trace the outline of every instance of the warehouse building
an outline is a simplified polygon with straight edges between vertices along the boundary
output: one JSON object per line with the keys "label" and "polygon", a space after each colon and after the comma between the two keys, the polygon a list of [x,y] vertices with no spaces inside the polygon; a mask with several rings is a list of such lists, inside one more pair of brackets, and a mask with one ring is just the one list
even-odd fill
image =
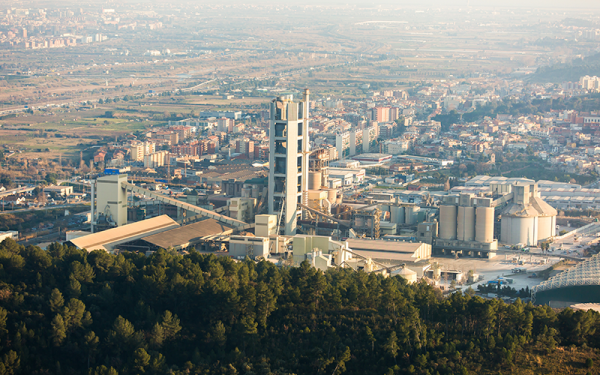
{"label": "warehouse building", "polygon": [[157,217],[152,218],[114,228],[80,237],[67,241],[68,245],[89,251],[98,250],[104,250],[113,253],[119,245],[134,241],[150,235],[161,233],[179,227],[179,224],[165,214]]}
{"label": "warehouse building", "polygon": [[233,232],[233,228],[213,219],[207,219],[195,223],[183,226],[159,233],[147,236],[119,245],[119,249],[134,251],[154,251],[160,249],[186,250],[192,247],[196,247],[202,251],[206,242],[212,242],[215,236],[228,235]]}

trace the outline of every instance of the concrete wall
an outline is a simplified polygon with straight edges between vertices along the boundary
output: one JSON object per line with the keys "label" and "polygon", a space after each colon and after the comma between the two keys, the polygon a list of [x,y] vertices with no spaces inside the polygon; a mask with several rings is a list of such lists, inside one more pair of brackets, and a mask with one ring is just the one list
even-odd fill
{"label": "concrete wall", "polygon": [[276,234],[277,219],[277,215],[255,215],[255,235],[262,237],[268,237]]}
{"label": "concrete wall", "polygon": [[248,255],[254,258],[258,256],[266,257],[269,253],[269,239],[264,237],[244,236],[231,236],[229,244],[229,250],[230,256],[237,259],[244,258]]}
{"label": "concrete wall", "polygon": [[[119,226],[127,224],[127,193],[120,183],[127,182],[127,175],[121,174],[119,175],[111,175],[98,178],[96,182],[97,183],[96,202],[96,215],[99,216],[101,214],[106,215],[107,214],[116,225]],[[96,222],[98,220],[93,218]]]}

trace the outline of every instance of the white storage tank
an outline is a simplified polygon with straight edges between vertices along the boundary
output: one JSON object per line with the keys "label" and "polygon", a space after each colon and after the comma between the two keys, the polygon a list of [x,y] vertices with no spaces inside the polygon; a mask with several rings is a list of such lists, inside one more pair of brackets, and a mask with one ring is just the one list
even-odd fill
{"label": "white storage tank", "polygon": [[391,222],[398,224],[404,224],[405,222],[405,208],[401,206],[391,206],[390,209],[391,218]]}
{"label": "white storage tank", "polygon": [[457,239],[463,241],[474,241],[475,237],[475,211],[474,207],[466,207],[458,206],[457,232]]}
{"label": "white storage tank", "polygon": [[556,235],[556,216],[540,216],[538,219],[539,228],[538,229],[538,240],[542,241],[547,239]]}
{"label": "white storage tank", "polygon": [[405,224],[412,225],[416,224],[417,222],[417,212],[419,211],[419,207],[413,206],[409,206],[405,207]]}
{"label": "white storage tank", "polygon": [[321,186],[321,178],[322,176],[320,172],[316,172],[310,171],[309,174],[308,189],[311,190],[319,190]]}
{"label": "white storage tank", "polygon": [[327,194],[328,194],[327,198],[328,200],[331,204],[335,204],[336,202],[337,193],[337,189],[328,189]]}
{"label": "white storage tank", "polygon": [[556,221],[557,211],[551,206],[544,201],[539,197],[534,197],[529,200],[531,204],[539,214],[538,219],[538,241],[544,240],[548,238],[552,237],[556,235]]}
{"label": "white storage tank", "polygon": [[405,279],[406,279],[407,283],[411,284],[417,282],[417,273],[414,271],[407,268],[404,268],[397,271],[392,271],[392,276],[396,276],[397,275]]}
{"label": "white storage tank", "polygon": [[523,216],[511,215],[503,215],[501,221],[501,242],[509,244],[523,244],[527,246],[533,246],[537,245],[538,237],[538,216],[532,215]]}
{"label": "white storage tank", "polygon": [[439,235],[441,239],[448,239],[455,240],[457,237],[457,207],[453,205],[441,205],[440,208],[440,226]]}
{"label": "white storage tank", "polygon": [[252,197],[252,189],[247,187],[243,187],[241,191],[241,196],[245,198]]}
{"label": "white storage tank", "polygon": [[477,207],[476,210],[476,232],[475,241],[483,243],[489,243],[493,242],[494,230],[494,208],[490,207]]}

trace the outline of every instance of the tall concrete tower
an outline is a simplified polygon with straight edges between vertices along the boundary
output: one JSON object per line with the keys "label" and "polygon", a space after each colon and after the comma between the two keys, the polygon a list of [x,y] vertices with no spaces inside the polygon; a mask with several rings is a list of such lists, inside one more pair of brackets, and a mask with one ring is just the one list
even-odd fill
{"label": "tall concrete tower", "polygon": [[297,203],[307,204],[308,177],[309,163],[309,141],[308,137],[309,115],[309,90],[305,89],[302,100],[294,102],[292,95],[279,97],[271,102],[270,111],[270,149],[269,164],[270,168],[269,177],[269,213],[275,215],[280,219],[279,224],[280,232],[286,235],[295,235],[298,217],[302,215],[302,211]]}

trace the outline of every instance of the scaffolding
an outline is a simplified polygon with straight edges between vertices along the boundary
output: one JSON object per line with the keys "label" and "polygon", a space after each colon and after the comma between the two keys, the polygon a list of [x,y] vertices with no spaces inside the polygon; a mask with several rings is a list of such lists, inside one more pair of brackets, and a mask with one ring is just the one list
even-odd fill
{"label": "scaffolding", "polygon": [[380,237],[380,230],[381,210],[378,208],[369,210],[365,209],[356,210],[352,212],[352,227],[356,233],[370,237],[376,239]]}
{"label": "scaffolding", "polygon": [[329,172],[329,154],[327,150],[323,149],[317,149],[310,152],[309,165],[309,171],[314,172],[320,172],[322,176],[322,181],[325,182],[328,180]]}

